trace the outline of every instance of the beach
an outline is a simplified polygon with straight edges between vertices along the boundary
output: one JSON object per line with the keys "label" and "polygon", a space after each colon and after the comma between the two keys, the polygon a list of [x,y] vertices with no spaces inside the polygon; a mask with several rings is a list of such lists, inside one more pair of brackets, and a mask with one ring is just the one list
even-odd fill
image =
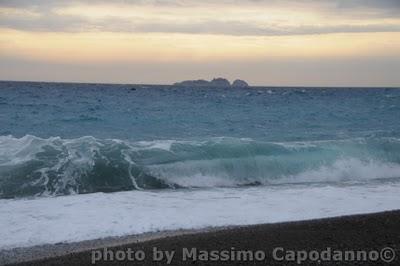
{"label": "beach", "polygon": [[[135,261],[125,261],[112,260],[103,261],[104,257],[94,261],[93,254],[90,250],[72,253],[56,257],[52,257],[52,245],[47,246],[48,258],[37,260],[26,261],[14,265],[67,265],[125,265],[163,265],[167,264],[166,258],[159,261],[154,261],[153,256],[154,248],[160,251],[176,251],[170,265],[186,265],[190,264],[199,265],[298,265],[298,258],[291,262],[290,257],[284,257],[292,251],[328,251],[332,252],[359,251],[366,251],[374,260],[360,261],[323,261],[319,264],[315,261],[310,260],[300,261],[304,265],[398,265],[399,261],[398,254],[393,260],[388,254],[385,262],[380,258],[376,261],[374,257],[375,251],[381,252],[385,248],[391,248],[397,255],[400,251],[400,211],[389,211],[374,214],[343,216],[339,217],[303,221],[213,229],[207,231],[187,232],[167,235],[159,234],[160,239],[153,235],[154,239],[136,239],[132,242],[119,245],[114,241],[108,245],[106,241],[97,240],[98,247],[90,249],[103,252],[105,247],[110,247],[106,250],[114,252],[127,250],[142,251],[146,254],[145,260]],[[200,260],[199,253],[203,251],[224,251],[222,250],[251,251],[264,251],[266,256],[264,260],[242,261],[233,260],[225,261]],[[185,249],[191,251],[194,247],[197,251],[197,257],[191,256],[186,256],[186,261],[183,260]],[[79,243],[69,245],[79,245]]]}

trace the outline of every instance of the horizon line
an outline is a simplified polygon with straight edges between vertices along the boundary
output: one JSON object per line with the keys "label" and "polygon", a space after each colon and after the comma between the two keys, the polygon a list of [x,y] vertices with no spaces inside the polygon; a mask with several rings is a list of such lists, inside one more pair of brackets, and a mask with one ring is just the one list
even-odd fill
{"label": "horizon line", "polygon": [[[0,79],[0,82],[5,82],[38,83],[53,83],[76,84],[88,84],[119,85],[123,85],[146,86],[174,86],[174,84],[159,84],[137,83],[129,83],[107,82],[96,82],[92,81],[88,82],[72,81],[50,81],[40,80],[42,81],[34,80],[6,80]],[[249,88],[268,88],[272,87],[279,88],[389,88],[400,89],[400,85],[398,86],[348,86],[314,85],[249,85]]]}

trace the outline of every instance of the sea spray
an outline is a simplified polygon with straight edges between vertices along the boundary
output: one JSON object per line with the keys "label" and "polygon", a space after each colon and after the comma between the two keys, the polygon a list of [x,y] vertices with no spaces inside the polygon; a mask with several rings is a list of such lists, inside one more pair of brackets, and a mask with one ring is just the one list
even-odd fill
{"label": "sea spray", "polygon": [[90,136],[73,139],[64,139],[57,137],[45,139],[28,135],[21,138],[9,136],[0,136],[0,194],[3,198],[27,196],[56,195],[150,189],[168,189],[206,187],[231,187],[255,185],[270,185],[300,183],[343,182],[367,182],[372,179],[400,178],[400,140],[395,138],[363,138],[339,140],[277,143],[235,138],[213,138],[194,140],[141,141],[137,142],[112,139],[98,139]]}

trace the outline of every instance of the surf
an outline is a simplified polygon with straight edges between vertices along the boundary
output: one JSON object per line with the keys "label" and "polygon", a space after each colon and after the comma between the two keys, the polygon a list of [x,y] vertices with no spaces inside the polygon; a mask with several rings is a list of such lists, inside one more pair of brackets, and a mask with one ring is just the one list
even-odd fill
{"label": "surf", "polygon": [[291,184],[296,183],[359,182],[400,177],[400,140],[395,138],[364,138],[326,141],[280,142],[264,142],[251,139],[222,137],[192,140],[173,140],[131,141],[116,139],[100,139],[89,136],[71,139],[64,139],[59,137],[43,138],[29,135],[19,138],[8,136],[0,136],[0,197],[7,198],[33,196],[50,196],[132,190],[148,190],[211,187],[228,187]]}

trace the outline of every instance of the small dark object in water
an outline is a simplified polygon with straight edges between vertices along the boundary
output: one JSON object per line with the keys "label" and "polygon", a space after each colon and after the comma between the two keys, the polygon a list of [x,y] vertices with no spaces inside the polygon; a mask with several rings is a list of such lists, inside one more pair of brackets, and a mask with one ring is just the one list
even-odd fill
{"label": "small dark object in water", "polygon": [[137,89],[134,87],[133,87],[129,90],[134,91]]}

